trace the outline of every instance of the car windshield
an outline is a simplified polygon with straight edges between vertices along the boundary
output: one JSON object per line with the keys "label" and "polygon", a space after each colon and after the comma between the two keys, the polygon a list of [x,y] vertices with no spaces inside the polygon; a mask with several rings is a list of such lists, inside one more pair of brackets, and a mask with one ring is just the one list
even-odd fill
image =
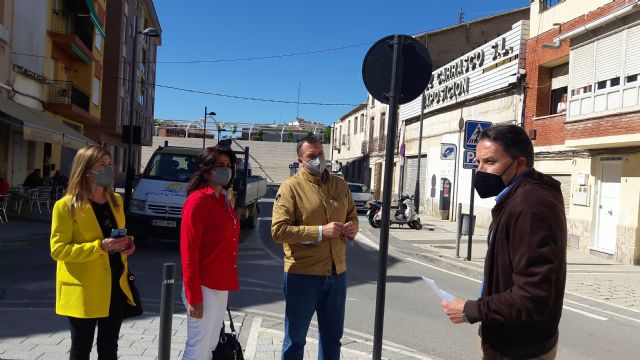
{"label": "car windshield", "polygon": [[149,162],[143,174],[143,178],[147,179],[162,180],[166,181],[187,183],[191,178],[196,169],[196,155],[178,154],[156,153]]}
{"label": "car windshield", "polygon": [[361,193],[366,192],[366,189],[364,187],[364,185],[356,184],[348,184],[349,187],[352,193]]}

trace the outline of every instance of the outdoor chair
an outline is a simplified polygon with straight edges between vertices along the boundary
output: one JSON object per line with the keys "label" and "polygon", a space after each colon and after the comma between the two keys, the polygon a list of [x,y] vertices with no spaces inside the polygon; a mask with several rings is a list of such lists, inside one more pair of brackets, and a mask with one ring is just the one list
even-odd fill
{"label": "outdoor chair", "polygon": [[21,212],[23,200],[28,199],[27,190],[29,189],[22,187],[24,186],[15,186],[10,189],[10,193],[13,195],[14,203],[14,208],[19,215]]}
{"label": "outdoor chair", "polygon": [[[6,213],[6,209],[10,199],[11,195],[7,194],[8,195],[0,195],[0,223],[8,222],[8,218]],[[4,221],[3,218],[3,214],[4,216]]]}
{"label": "outdoor chair", "polygon": [[43,212],[41,211],[41,205],[46,205],[49,212],[51,212],[50,203],[51,205],[51,187],[43,187],[42,188],[34,189],[30,190],[30,210],[33,211],[34,204],[37,205],[39,213]]}
{"label": "outdoor chair", "polygon": [[66,188],[62,186],[57,186],[55,189],[55,195],[54,200],[56,200],[56,201],[60,199],[64,196],[66,192]]}

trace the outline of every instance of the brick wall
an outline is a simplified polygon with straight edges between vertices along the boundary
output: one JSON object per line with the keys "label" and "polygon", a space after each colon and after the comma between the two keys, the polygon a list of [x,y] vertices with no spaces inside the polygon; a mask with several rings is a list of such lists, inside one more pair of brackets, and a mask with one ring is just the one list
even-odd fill
{"label": "brick wall", "polygon": [[576,122],[569,123],[565,124],[565,134],[567,140],[582,139],[586,138],[610,136],[640,133],[640,116],[638,112],[630,112],[632,113],[619,114]]}
{"label": "brick wall", "polygon": [[[542,44],[552,44],[555,37],[591,22],[599,18],[636,2],[635,0],[613,0],[612,2],[586,14],[580,15],[556,28],[548,31],[528,40],[527,45],[526,71],[527,75],[527,93],[525,103],[525,130],[536,130],[535,146],[564,144],[565,136],[584,136],[576,138],[590,137],[582,130],[578,130],[581,126],[567,123],[567,129],[561,129],[560,124],[564,122],[564,116],[547,118],[539,120],[533,118],[549,115],[549,110],[551,87],[551,66],[542,66],[553,61],[555,66],[568,61],[570,41],[564,41],[559,49],[543,48]],[[601,131],[605,132],[614,131],[623,131],[617,134],[627,133],[624,126],[613,129],[610,123],[605,124],[606,121],[611,121],[612,117],[587,122],[583,127],[590,128],[596,134]],[[626,128],[634,129],[634,125]],[[603,129],[595,129],[602,125]],[[607,136],[605,135],[590,135],[594,136]]]}

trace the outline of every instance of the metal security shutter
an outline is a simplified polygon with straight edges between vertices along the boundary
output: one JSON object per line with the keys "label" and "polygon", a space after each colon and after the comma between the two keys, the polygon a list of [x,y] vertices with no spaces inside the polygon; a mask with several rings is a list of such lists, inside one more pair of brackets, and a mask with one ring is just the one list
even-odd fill
{"label": "metal security shutter", "polygon": [[594,53],[594,42],[572,50],[571,49],[570,60],[570,66],[571,88],[572,89],[580,88],[592,84],[594,69],[593,57]]}
{"label": "metal security shutter", "polygon": [[640,26],[636,26],[627,30],[625,64],[624,76],[639,74],[640,72]]}
{"label": "metal security shutter", "polygon": [[[412,157],[410,158],[406,158],[405,169],[405,176],[404,180],[403,193],[410,196],[415,194],[415,189],[418,166],[418,157]],[[420,195],[421,201],[424,201],[426,196],[425,189],[425,185],[427,170],[426,168],[427,166],[426,156],[423,155],[421,165],[420,171],[422,175],[420,179]]]}
{"label": "metal security shutter", "polygon": [[560,182],[561,187],[561,191],[563,196],[565,211],[567,215],[569,214],[571,191],[571,175],[552,175],[553,178]]}
{"label": "metal security shutter", "polygon": [[595,81],[597,82],[621,76],[622,47],[623,33],[619,32],[611,36],[598,40],[596,44]]}
{"label": "metal security shutter", "polygon": [[563,64],[552,69],[552,81],[551,79],[552,90],[568,86],[569,80],[569,64]]}

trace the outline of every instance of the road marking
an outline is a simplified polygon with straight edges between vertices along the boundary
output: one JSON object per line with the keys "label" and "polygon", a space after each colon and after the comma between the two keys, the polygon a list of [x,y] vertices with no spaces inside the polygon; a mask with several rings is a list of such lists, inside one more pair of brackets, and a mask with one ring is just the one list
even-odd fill
{"label": "road marking", "polygon": [[640,323],[640,320],[635,318],[630,317],[613,312],[606,310],[600,309],[595,307],[571,300],[565,298],[563,302],[568,302],[580,306],[598,311],[604,313],[621,318]]}
{"label": "road marking", "polygon": [[[417,353],[412,349],[403,345],[392,342],[387,340],[383,340],[383,348],[401,353],[410,356],[423,360],[433,360],[433,359],[422,354]],[[262,310],[252,309],[243,309],[244,312],[249,313],[259,314],[264,316],[278,319],[283,320],[284,316],[280,314]],[[363,342],[369,345],[372,345],[373,336],[357,331],[344,328],[343,332],[346,333],[364,338],[370,341]],[[311,323],[313,325],[317,328],[317,322],[312,320]],[[355,341],[358,340],[351,338]]]}
{"label": "road marking", "polygon": [[379,245],[376,243],[372,241],[367,237],[359,233],[358,233],[355,238],[355,241],[357,241],[363,244],[371,247],[377,250],[379,250]]}
{"label": "road marking", "polygon": [[360,301],[360,300],[353,298],[351,298],[347,297],[346,300],[353,301]]}
{"label": "road marking", "polygon": [[246,359],[250,360],[255,358],[256,351],[259,333],[261,327],[262,317],[255,317],[252,322],[251,328],[249,333],[245,351],[244,355]]}
{"label": "road marking", "polygon": [[630,308],[619,305],[609,302],[583,295],[570,291],[566,291],[564,292],[574,296],[579,297],[604,304],[614,307],[633,312],[638,313],[640,313],[640,310]]}
{"label": "road marking", "polygon": [[282,290],[270,289],[266,288],[254,287],[249,287],[243,286],[239,289],[242,290],[254,291],[263,292],[269,292],[282,294],[283,292]]}
{"label": "road marking", "polygon": [[[428,267],[456,276],[478,283],[482,282],[479,280],[475,279],[453,272],[428,264],[422,262],[408,257],[404,260],[406,260]],[[563,306],[566,310],[574,311],[583,315],[594,318],[600,320],[608,320],[600,316],[582,311],[571,307]]]}
{"label": "road marking", "polygon": [[418,264],[438,270],[446,273],[466,279],[477,283],[481,283],[481,281],[473,278],[469,277],[450,271],[441,268],[428,264],[422,262],[408,257],[404,259]]}
{"label": "road marking", "polygon": [[608,320],[608,318],[603,317],[590,313],[574,308],[564,305],[563,304],[563,308],[567,310],[573,311],[577,313],[581,314],[588,317],[591,317],[595,319],[603,321]]}

